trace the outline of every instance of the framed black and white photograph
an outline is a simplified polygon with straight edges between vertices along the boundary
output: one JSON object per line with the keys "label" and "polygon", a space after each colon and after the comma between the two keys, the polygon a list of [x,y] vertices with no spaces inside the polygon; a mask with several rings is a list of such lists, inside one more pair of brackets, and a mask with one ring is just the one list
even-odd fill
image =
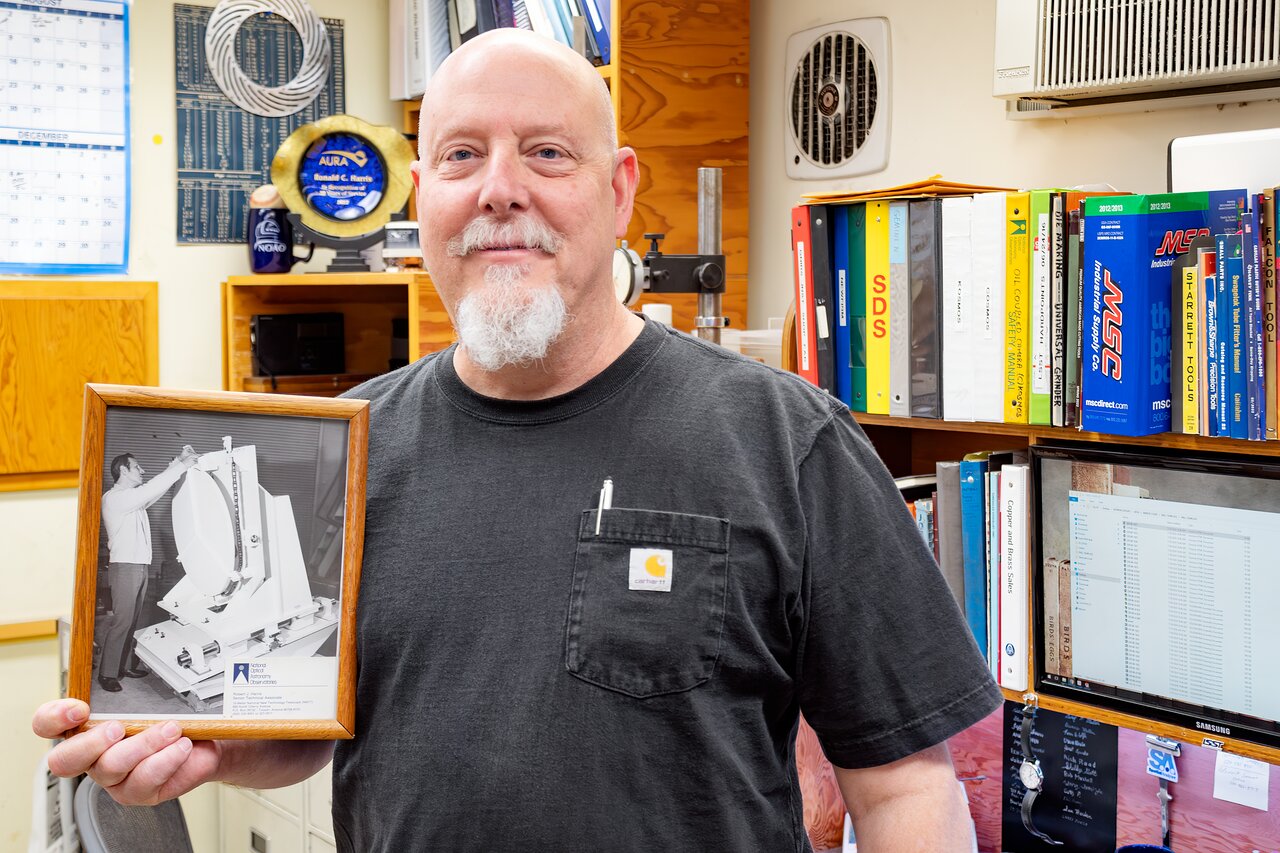
{"label": "framed black and white photograph", "polygon": [[365,401],[245,393],[174,391],[138,387],[87,385],[80,483],[75,603],[69,693],[90,703],[88,726],[119,719],[130,733],[158,720],[178,720],[188,737],[341,738],[353,736],[355,612],[363,534],[368,405]]}

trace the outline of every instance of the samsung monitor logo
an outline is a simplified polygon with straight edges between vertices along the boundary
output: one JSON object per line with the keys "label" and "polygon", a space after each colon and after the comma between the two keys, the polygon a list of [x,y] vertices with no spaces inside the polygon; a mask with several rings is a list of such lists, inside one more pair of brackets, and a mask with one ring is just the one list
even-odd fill
{"label": "samsung monitor logo", "polygon": [[1195,721],[1195,727],[1200,730],[1212,732],[1218,734],[1229,736],[1231,735],[1231,728],[1212,724],[1199,721]]}

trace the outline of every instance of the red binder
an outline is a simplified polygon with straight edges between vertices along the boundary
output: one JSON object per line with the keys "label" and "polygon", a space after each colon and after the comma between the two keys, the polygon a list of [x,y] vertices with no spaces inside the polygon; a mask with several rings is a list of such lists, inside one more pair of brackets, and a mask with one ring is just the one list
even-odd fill
{"label": "red binder", "polygon": [[796,340],[798,374],[815,385],[819,385],[817,346],[815,323],[814,281],[812,266],[813,259],[810,221],[807,206],[801,205],[791,209],[791,229],[795,291]]}

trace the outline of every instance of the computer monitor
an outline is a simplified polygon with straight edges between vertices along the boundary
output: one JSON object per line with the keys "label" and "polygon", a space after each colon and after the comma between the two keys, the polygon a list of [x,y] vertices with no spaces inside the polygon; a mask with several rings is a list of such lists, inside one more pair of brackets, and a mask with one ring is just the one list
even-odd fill
{"label": "computer monitor", "polygon": [[1280,491],[1280,460],[1263,457],[1199,455],[1145,448],[1064,444],[1031,447],[1033,478],[1033,613],[1036,636],[1035,689],[1043,695],[1060,697],[1192,729],[1210,740],[1228,738],[1280,749]]}

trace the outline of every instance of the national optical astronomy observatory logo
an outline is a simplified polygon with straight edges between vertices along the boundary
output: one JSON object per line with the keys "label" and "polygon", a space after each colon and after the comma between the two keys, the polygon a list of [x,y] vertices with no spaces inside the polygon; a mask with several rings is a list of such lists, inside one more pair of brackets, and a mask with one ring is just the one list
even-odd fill
{"label": "national optical astronomy observatory logo", "polygon": [[279,673],[273,671],[271,663],[261,662],[232,662],[232,686],[272,686],[280,684],[278,677]]}

